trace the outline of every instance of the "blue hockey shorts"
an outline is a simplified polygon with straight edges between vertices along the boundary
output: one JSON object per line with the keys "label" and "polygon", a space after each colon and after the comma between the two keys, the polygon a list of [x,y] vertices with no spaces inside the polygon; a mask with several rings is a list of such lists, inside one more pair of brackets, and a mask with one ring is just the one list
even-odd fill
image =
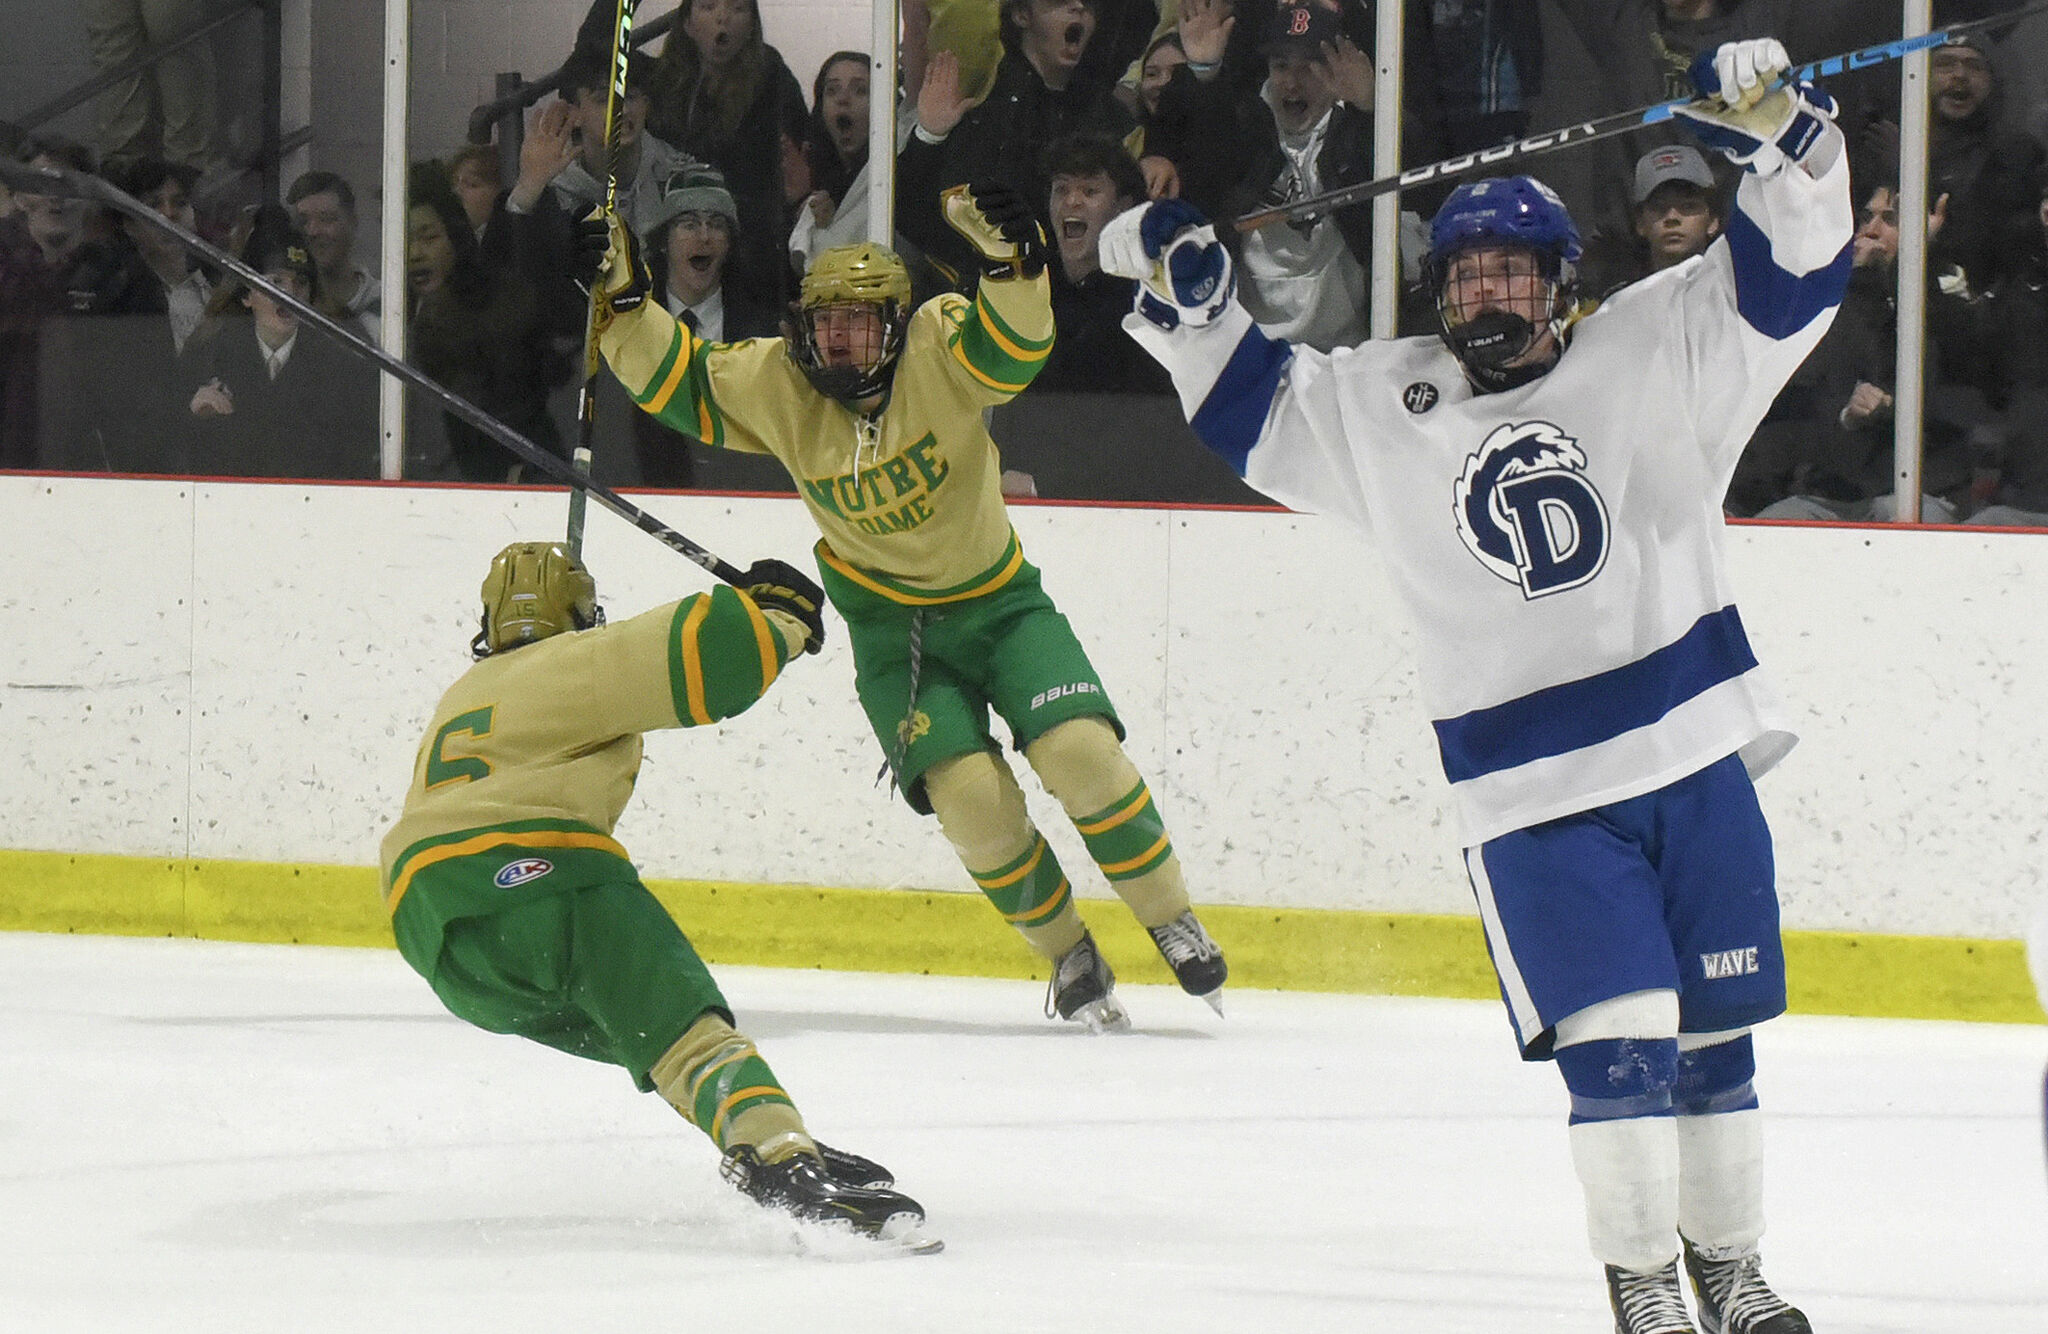
{"label": "blue hockey shorts", "polygon": [[1598,1002],[1643,990],[1668,989],[1679,993],[1681,1032],[1714,1032],[1755,1024],[1784,1012],[1785,976],[1770,834],[1740,758],[1732,755],[1658,790],[1510,833],[1466,850],[1465,858],[1502,994],[1525,1060],[1548,1059],[1557,1021]]}

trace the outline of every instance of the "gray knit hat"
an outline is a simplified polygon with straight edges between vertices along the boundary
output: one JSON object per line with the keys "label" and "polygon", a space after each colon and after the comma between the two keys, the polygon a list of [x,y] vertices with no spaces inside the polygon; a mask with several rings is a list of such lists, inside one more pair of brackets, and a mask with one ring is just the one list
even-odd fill
{"label": "gray knit hat", "polygon": [[716,168],[700,163],[686,166],[670,173],[661,184],[661,201],[654,220],[647,230],[649,234],[668,225],[686,211],[723,215],[736,232],[738,225],[737,206],[723,175]]}

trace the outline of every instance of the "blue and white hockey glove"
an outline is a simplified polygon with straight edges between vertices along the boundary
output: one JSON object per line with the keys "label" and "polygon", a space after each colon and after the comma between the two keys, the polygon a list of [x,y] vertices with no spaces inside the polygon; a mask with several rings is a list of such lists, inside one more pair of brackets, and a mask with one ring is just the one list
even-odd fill
{"label": "blue and white hockey glove", "polygon": [[1234,291],[1234,271],[1230,255],[1200,211],[1180,200],[1163,200],[1142,205],[1118,216],[1106,225],[1099,239],[1099,257],[1106,272],[1139,281],[1135,311],[1164,330],[1207,325],[1223,312]]}
{"label": "blue and white hockey glove", "polygon": [[1792,63],[1780,42],[1767,38],[1726,43],[1695,58],[1688,75],[1703,102],[1677,108],[1674,113],[1705,145],[1717,149],[1734,162],[1765,176],[1774,172],[1786,161],[1801,162],[1839,112],[1834,99],[1811,83],[1783,80]]}

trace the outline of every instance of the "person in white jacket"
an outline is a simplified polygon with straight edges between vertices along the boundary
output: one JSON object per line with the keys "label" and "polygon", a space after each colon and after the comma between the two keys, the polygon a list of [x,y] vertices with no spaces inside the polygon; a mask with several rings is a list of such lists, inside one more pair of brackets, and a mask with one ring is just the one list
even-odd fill
{"label": "person in white jacket", "polygon": [[1464,831],[1465,863],[1523,1058],[1556,1062],[1571,1098],[1569,1141],[1620,1334],[1691,1334],[1678,1266],[1682,1257],[1708,1334],[1808,1334],[1809,1322],[1760,1275],[1762,1145],[1750,1028],[1783,1012],[1785,985],[1770,836],[1751,783],[1794,744],[1748,643],[1723,564],[1721,500],[1742,447],[1783,384],[1825,331],[1847,282],[1852,228],[1846,153],[1826,95],[1782,80],[1789,62],[1776,41],[1730,42],[1697,62],[1688,126],[1746,170],[1724,235],[1703,254],[1625,289],[1590,313],[1573,292],[1579,233],[1556,195],[1526,175],[1462,185],[1434,218],[1428,269],[1444,332],[1321,353],[1268,336],[1234,298],[1231,257],[1187,204],[1155,201],[1112,221],[1101,244],[1106,269],[1141,280],[1131,334],[1170,370],[1191,425],[1255,487],[1292,508],[1325,514],[1375,540],[1420,630],[1421,682]]}

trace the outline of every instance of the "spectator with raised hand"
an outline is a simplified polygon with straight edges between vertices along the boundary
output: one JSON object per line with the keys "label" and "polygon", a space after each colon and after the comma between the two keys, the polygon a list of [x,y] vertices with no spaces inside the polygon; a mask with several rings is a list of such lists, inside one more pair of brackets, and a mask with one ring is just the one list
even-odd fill
{"label": "spectator with raised hand", "polygon": [[[870,57],[864,52],[840,51],[825,59],[814,81],[814,103],[804,145],[813,188],[798,209],[787,243],[792,274],[807,270],[811,258],[825,250],[866,238],[869,188]],[[916,247],[899,235],[894,247],[916,275],[924,266]],[[898,148],[911,133],[912,118],[900,107],[896,119]]]}
{"label": "spectator with raised hand", "polygon": [[1967,35],[1933,50],[1928,56],[1930,97],[1929,194],[1949,197],[1946,226],[1931,245],[1934,258],[1962,265],[1973,291],[1986,291],[2001,274],[2008,240],[2026,232],[2035,204],[2032,181],[2045,160],[2042,146],[2030,136],[1998,125],[2003,92],[1987,43],[1980,35]]}
{"label": "spectator with raised hand", "polygon": [[[1782,400],[1766,418],[1762,431],[1789,425],[1797,443],[1791,453],[1791,494],[1757,511],[1757,518],[1887,522],[1898,515],[1893,478],[1897,327],[1898,188],[1895,180],[1872,188],[1859,217],[1848,287],[1835,322],[1808,359],[1788,393],[1812,407],[1805,420],[1788,420]],[[1930,268],[1926,295],[1927,327],[1919,520],[1926,523],[1956,523],[1970,507],[1975,461],[1973,438],[1991,415],[1981,390],[1967,379],[1974,321],[1959,270]],[[1942,234],[1946,197],[1936,200],[1928,225],[1930,237]]]}
{"label": "spectator with raised hand", "polygon": [[[606,119],[610,96],[610,63],[578,53],[565,69],[560,102],[547,107],[540,116],[539,144],[530,159],[523,151],[520,174],[506,202],[509,212],[531,214],[543,205],[543,189],[566,219],[606,199],[608,165]],[[627,65],[626,96],[615,110],[618,144],[615,209],[623,221],[644,237],[661,209],[662,182],[697,160],[647,129],[652,107],[650,92],[653,64],[637,51]]]}
{"label": "spectator with raised hand", "polygon": [[[570,379],[571,358],[555,345],[531,284],[517,270],[493,270],[483,264],[473,232],[440,163],[414,163],[408,175],[407,327],[409,359],[436,380],[548,450],[562,452],[561,438],[547,405],[548,391]],[[517,462],[470,424],[443,413],[443,431],[434,430],[429,416],[409,426],[408,477],[450,477],[479,482],[519,481],[523,474]],[[408,398],[422,414],[433,411],[422,395]]]}
{"label": "spectator with raised hand", "polygon": [[935,202],[941,189],[968,182],[999,182],[1039,209],[1048,198],[1049,182],[1040,159],[1053,141],[1074,133],[1102,133],[1122,141],[1136,129],[1135,120],[1113,93],[1118,70],[1103,69],[1101,57],[1090,58],[1104,12],[1097,0],[1001,0],[1003,54],[991,93],[978,102],[963,94],[958,60],[941,51],[933,56],[919,98],[918,126],[899,156],[898,225],[926,254],[957,275],[971,274],[976,262],[939,220]]}
{"label": "spectator with raised hand", "polygon": [[[186,470],[205,476],[249,477],[368,478],[378,475],[375,372],[322,335],[305,331],[295,311],[259,288],[238,280],[221,286],[209,306],[209,319],[185,346],[179,365],[189,389]],[[319,307],[320,277],[309,245],[281,206],[265,205],[258,210],[239,256],[247,266],[301,301]]]}
{"label": "spectator with raised hand", "polygon": [[333,172],[316,170],[304,173],[294,181],[285,194],[294,221],[320,269],[321,310],[338,319],[355,318],[370,338],[376,340],[382,312],[382,281],[355,258],[358,218],[355,192],[346,179]]}
{"label": "spectator with raised hand", "polygon": [[[777,300],[786,299],[795,286],[783,252],[792,213],[785,199],[785,145],[801,142],[808,114],[800,86],[777,50],[764,39],[757,0],[684,0],[649,79],[652,98],[648,127],[672,145],[722,172],[738,206],[741,222],[733,276],[770,286]],[[611,0],[595,0],[578,39],[582,47],[597,30],[608,44],[614,7]]]}
{"label": "spectator with raised hand", "polygon": [[[1337,4],[1299,0],[1283,6],[1265,47],[1268,77],[1263,96],[1271,127],[1241,173],[1224,217],[1315,195],[1372,178],[1374,68],[1370,57],[1343,32]],[[1372,205],[1368,200],[1304,222],[1263,228],[1241,239],[1240,298],[1257,323],[1276,336],[1324,350],[1355,343],[1367,336],[1367,264],[1371,261]]]}

